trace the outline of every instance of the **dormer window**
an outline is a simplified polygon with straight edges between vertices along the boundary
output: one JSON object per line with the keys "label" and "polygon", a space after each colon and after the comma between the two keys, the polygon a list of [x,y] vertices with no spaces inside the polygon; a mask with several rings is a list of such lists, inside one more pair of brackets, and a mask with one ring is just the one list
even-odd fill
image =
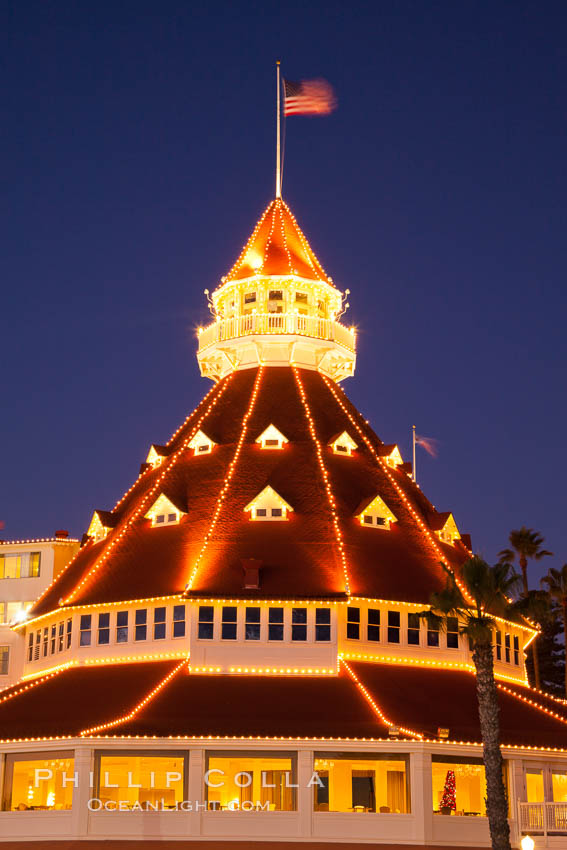
{"label": "dormer window", "polygon": [[245,512],[250,512],[250,520],[282,521],[287,519],[287,513],[294,510],[273,488],[268,485],[244,508]]}
{"label": "dormer window", "polygon": [[437,535],[440,540],[450,545],[454,545],[461,537],[455,522],[453,515],[449,512],[435,514],[430,520],[430,526]]}
{"label": "dormer window", "polygon": [[345,431],[341,434],[336,436],[329,441],[328,445],[332,447],[335,454],[341,454],[351,456],[353,450],[355,450],[358,446],[347,432]]}
{"label": "dormer window", "polygon": [[388,466],[394,469],[403,464],[403,459],[397,445],[383,445],[380,453]]}
{"label": "dormer window", "polygon": [[95,542],[99,542],[105,538],[115,525],[115,521],[111,513],[107,511],[95,510],[92,517],[91,522],[87,531],[87,535],[92,538]]}
{"label": "dormer window", "polygon": [[152,444],[149,451],[148,455],[145,462],[153,467],[158,467],[163,461],[167,455],[167,451],[165,447],[157,444]]}
{"label": "dormer window", "polygon": [[207,454],[211,452],[216,443],[200,430],[199,430],[192,439],[188,445],[188,447],[194,451],[194,456],[198,455]]}
{"label": "dormer window", "polygon": [[145,518],[151,519],[153,528],[167,525],[178,524],[182,516],[186,513],[174,505],[166,495],[162,493],[147,512]]}
{"label": "dormer window", "polygon": [[392,523],[397,521],[397,518],[389,508],[379,495],[367,500],[361,504],[355,513],[362,526],[389,530]]}
{"label": "dormer window", "polygon": [[271,449],[275,450],[282,449],[289,440],[271,423],[254,442],[259,443],[262,449]]}

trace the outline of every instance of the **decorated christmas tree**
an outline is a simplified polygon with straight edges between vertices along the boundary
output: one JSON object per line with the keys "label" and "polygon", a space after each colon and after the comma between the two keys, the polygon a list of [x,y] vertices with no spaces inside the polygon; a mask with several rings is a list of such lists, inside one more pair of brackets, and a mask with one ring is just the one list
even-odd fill
{"label": "decorated christmas tree", "polygon": [[448,770],[447,773],[444,786],[443,793],[440,803],[440,808],[454,810],[456,809],[456,787],[455,772],[452,770]]}

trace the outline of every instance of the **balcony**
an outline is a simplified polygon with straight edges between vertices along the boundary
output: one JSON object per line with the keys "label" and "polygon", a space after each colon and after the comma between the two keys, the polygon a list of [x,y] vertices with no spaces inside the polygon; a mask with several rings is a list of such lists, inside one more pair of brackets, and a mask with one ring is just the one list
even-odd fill
{"label": "balcony", "polygon": [[219,320],[200,331],[198,353],[200,354],[211,345],[248,336],[261,335],[295,335],[333,342],[354,353],[356,345],[356,330],[344,327],[337,321],[292,313],[253,313],[237,317]]}
{"label": "balcony", "polygon": [[519,802],[518,807],[520,832],[535,835],[567,835],[567,802],[545,802],[537,803]]}

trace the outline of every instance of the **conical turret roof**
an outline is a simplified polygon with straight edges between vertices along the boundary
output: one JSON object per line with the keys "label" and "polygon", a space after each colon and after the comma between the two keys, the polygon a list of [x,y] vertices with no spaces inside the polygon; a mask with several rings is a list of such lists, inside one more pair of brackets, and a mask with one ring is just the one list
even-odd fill
{"label": "conical turret roof", "polygon": [[267,207],[237,260],[224,280],[235,281],[247,278],[257,273],[265,275],[280,275],[295,274],[304,278],[332,283],[315,255],[289,207],[283,199],[277,197]]}
{"label": "conical turret roof", "polygon": [[[383,444],[338,386],[316,371],[293,368],[262,367],[235,372],[217,383],[164,448],[168,454],[160,465],[145,470],[112,512],[114,526],[102,542],[89,542],[34,607],[33,614],[45,613],[61,604],[88,604],[178,594],[278,598],[345,597],[349,594],[427,604],[430,593],[445,584],[440,559],[456,567],[470,554],[460,540],[451,546],[439,540],[434,531],[435,510],[402,467],[391,468],[381,456]],[[292,509],[285,522],[254,522],[244,509],[269,485]],[[360,505],[371,502],[378,495],[397,520],[386,530],[365,527],[360,518]],[[146,515],[161,493],[182,512],[179,523],[156,529]],[[256,439],[271,424],[289,440],[280,451],[265,451]],[[254,558],[262,564],[259,589],[244,589],[242,561]],[[199,429],[216,445],[201,457],[188,445]],[[328,444],[345,431],[357,447],[345,457]]]}

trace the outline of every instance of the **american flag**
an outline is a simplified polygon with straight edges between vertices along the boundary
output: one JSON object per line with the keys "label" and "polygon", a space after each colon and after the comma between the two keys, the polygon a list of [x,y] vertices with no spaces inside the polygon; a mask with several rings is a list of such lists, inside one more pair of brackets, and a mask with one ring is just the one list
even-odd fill
{"label": "american flag", "polygon": [[415,433],[415,444],[420,445],[433,457],[437,457],[438,451],[437,445],[438,441],[432,438],[421,436]]}
{"label": "american flag", "polygon": [[310,114],[315,115],[328,115],[336,108],[336,97],[332,87],[325,79],[318,79],[299,82],[294,82],[284,79],[284,115]]}

